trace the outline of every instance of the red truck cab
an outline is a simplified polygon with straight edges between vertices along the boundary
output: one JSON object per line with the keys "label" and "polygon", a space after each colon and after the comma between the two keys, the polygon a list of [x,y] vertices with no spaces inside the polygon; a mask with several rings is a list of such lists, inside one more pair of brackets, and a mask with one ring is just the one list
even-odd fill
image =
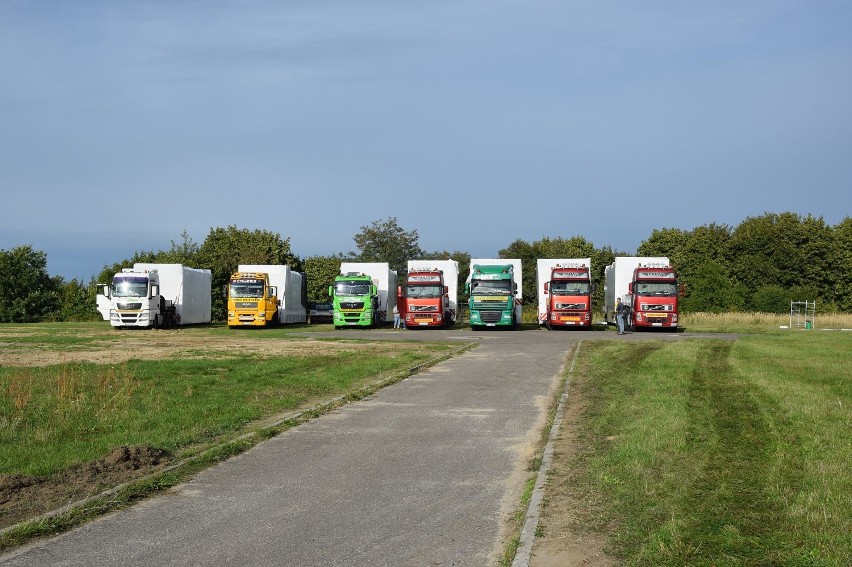
{"label": "red truck cab", "polygon": [[406,328],[425,327],[441,327],[451,325],[452,321],[449,312],[449,291],[444,282],[443,271],[436,269],[419,269],[408,273],[404,285],[398,289],[398,305],[401,317],[404,319]]}
{"label": "red truck cab", "polygon": [[632,325],[634,329],[655,328],[678,328],[679,298],[680,294],[677,282],[677,276],[674,268],[670,266],[646,266],[639,265],[634,271],[633,277],[629,287]]}
{"label": "red truck cab", "polygon": [[588,266],[569,266],[555,265],[551,271],[550,280],[544,283],[544,293],[547,297],[546,303],[547,307],[546,321],[547,327],[579,327],[590,328],[592,320],[591,307],[591,301],[592,285]]}

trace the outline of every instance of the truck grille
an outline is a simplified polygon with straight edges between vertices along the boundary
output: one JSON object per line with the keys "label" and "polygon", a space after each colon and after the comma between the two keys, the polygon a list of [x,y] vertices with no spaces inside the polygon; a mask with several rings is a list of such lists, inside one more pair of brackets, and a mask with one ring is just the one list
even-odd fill
{"label": "truck grille", "polygon": [[485,323],[496,323],[500,321],[502,316],[502,311],[480,311],[480,320]]}
{"label": "truck grille", "polygon": [[340,302],[340,309],[359,309],[359,310],[364,308],[364,302]]}
{"label": "truck grille", "polygon": [[257,303],[255,302],[235,302],[235,307],[239,309],[250,308],[252,309],[257,307]]}
{"label": "truck grille", "polygon": [[668,311],[672,310],[672,305],[644,304],[640,305],[642,311]]}
{"label": "truck grille", "polygon": [[120,310],[139,310],[143,307],[141,302],[120,302],[115,306]]}
{"label": "truck grille", "polygon": [[557,309],[570,310],[585,310],[585,304],[581,303],[557,303],[556,306]]}

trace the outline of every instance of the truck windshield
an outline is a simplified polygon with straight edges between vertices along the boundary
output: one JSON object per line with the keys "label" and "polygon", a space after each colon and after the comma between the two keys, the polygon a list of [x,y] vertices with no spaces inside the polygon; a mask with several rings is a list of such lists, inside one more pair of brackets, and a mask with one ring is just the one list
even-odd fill
{"label": "truck windshield", "polygon": [[588,295],[590,291],[590,285],[588,282],[556,281],[552,281],[550,287],[551,293],[555,295]]}
{"label": "truck windshield", "polygon": [[438,298],[443,296],[443,286],[437,285],[408,285],[405,290],[405,297],[410,298]]}
{"label": "truck windshield", "polygon": [[635,292],[640,295],[671,296],[675,296],[677,293],[677,286],[676,282],[637,282]]}
{"label": "truck windshield", "polygon": [[259,298],[263,297],[263,289],[264,287],[262,282],[256,283],[248,283],[230,284],[230,297],[235,298]]}
{"label": "truck windshield", "polygon": [[370,283],[365,281],[339,281],[335,283],[335,295],[339,296],[354,295],[370,295]]}
{"label": "truck windshield", "polygon": [[471,294],[511,294],[512,292],[511,280],[471,280]]}
{"label": "truck windshield", "polygon": [[148,294],[148,277],[115,277],[113,281],[113,297],[146,297]]}

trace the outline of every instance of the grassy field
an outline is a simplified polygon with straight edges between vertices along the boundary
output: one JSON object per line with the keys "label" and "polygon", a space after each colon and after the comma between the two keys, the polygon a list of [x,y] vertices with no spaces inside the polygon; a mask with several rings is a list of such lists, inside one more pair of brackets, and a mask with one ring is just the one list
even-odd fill
{"label": "grassy field", "polygon": [[[789,327],[791,322],[790,314],[748,313],[724,313],[720,314],[706,313],[688,313],[681,316],[681,324],[687,331],[706,332],[727,332],[760,333],[775,332],[784,326]],[[817,313],[814,322],[814,330],[852,330],[852,314],[845,314],[839,313],[825,314]],[[804,329],[790,328],[791,333]]]}
{"label": "grassy field", "polygon": [[341,333],[345,340],[309,340],[291,337],[286,329],[248,331],[209,327],[156,332],[146,331],[118,332],[102,324],[0,325],[0,465],[0,475],[46,476],[75,464],[98,459],[113,448],[121,445],[156,447],[177,455],[183,450],[239,432],[254,421],[283,411],[296,409],[351,392],[367,384],[403,371],[449,351],[452,345],[395,342],[380,343],[357,340],[357,333]]}
{"label": "grassy field", "polygon": [[[569,471],[564,486],[549,487],[549,508],[558,509],[553,499],[568,498],[583,505],[574,510],[579,517],[573,529],[605,534],[607,553],[625,565],[852,565],[852,436],[852,374],[849,369],[852,333],[777,332],[740,338],[735,341],[711,339],[676,341],[585,341],[575,372],[582,377],[575,393],[586,401],[574,454],[555,465]],[[548,530],[546,512],[544,538],[565,536]]]}

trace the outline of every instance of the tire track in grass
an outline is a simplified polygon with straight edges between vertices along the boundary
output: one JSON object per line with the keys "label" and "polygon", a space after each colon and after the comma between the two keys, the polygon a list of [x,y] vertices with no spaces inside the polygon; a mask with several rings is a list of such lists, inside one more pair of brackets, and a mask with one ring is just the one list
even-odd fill
{"label": "tire track in grass", "polygon": [[767,405],[774,405],[750,384],[740,379],[730,360],[733,343],[714,342],[701,345],[692,372],[689,395],[690,426],[687,439],[691,454],[704,459],[702,469],[687,491],[685,516],[691,519],[684,528],[684,549],[692,549],[703,557],[726,558],[751,564],[772,564],[771,557],[779,551],[773,540],[783,525],[782,510],[774,503],[769,490],[776,443],[772,425],[767,418]]}

